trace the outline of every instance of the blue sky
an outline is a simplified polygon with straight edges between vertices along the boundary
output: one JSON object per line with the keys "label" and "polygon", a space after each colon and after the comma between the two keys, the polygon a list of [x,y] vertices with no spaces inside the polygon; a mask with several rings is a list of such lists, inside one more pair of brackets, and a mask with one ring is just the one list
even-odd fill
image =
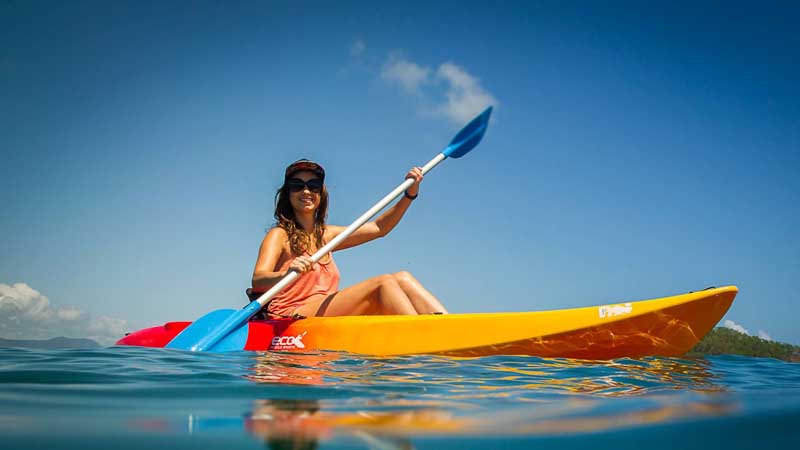
{"label": "blue sky", "polygon": [[0,259],[0,336],[90,335],[106,343],[123,332],[174,320],[191,320],[217,308],[241,306],[263,232],[271,225],[272,199],[286,164],[304,156],[324,164],[332,197],[329,222],[346,225],[396,185],[409,167],[429,161],[465,122],[488,102],[496,105],[491,127],[480,146],[464,158],[445,162],[426,177],[419,197],[400,226],[386,239],[336,254],[345,286],[381,273],[410,270],[454,312],[513,311],[567,308],[658,297],[736,283],[742,291],[724,320],[778,340],[800,344],[795,285],[800,276],[800,59],[799,8],[793,2],[575,2],[466,2],[387,4],[371,2],[22,2],[0,4],[0,184],[2,255]]}

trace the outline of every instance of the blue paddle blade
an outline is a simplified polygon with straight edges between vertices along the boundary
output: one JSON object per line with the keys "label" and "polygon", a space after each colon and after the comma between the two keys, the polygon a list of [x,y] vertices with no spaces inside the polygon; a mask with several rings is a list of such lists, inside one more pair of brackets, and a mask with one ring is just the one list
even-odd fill
{"label": "blue paddle blade", "polygon": [[[192,323],[168,343],[165,348],[188,350],[235,351],[244,350],[248,335],[247,317],[243,319],[239,319],[244,310],[223,309],[210,312]],[[215,341],[207,348],[196,348],[209,342],[209,337],[214,337]],[[242,325],[237,328],[225,325],[232,322]],[[225,326],[225,330],[219,330],[221,326]]]}
{"label": "blue paddle blade", "polygon": [[442,153],[447,157],[459,158],[467,153],[475,147],[481,140],[488,126],[490,116],[493,108],[490,106],[465,126],[453,139],[448,146]]}
{"label": "blue paddle blade", "polygon": [[214,352],[243,351],[247,342],[249,331],[249,322],[246,321],[237,328],[227,334],[211,347],[206,350]]}

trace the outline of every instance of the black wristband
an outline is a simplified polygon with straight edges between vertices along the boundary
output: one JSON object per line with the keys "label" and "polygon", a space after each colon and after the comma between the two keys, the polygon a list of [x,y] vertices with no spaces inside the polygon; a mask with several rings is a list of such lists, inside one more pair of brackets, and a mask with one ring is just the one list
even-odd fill
{"label": "black wristband", "polygon": [[409,195],[409,194],[406,189],[406,191],[404,191],[404,196],[410,200],[412,200],[412,201],[417,198],[419,194],[417,194],[413,196]]}

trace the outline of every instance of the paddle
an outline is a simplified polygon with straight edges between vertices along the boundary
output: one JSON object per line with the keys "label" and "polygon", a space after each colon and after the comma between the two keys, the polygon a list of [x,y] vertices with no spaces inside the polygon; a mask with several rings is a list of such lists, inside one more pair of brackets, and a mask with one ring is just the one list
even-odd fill
{"label": "paddle", "polygon": [[[300,276],[297,272],[291,271],[269,290],[247,306],[239,311],[229,309],[213,311],[194,322],[167,344],[166,348],[181,349],[195,351],[216,351],[243,350],[247,340],[247,321],[261,309],[270,299]],[[465,155],[479,143],[485,133],[493,107],[489,107],[470,122],[458,133],[444,150],[422,167],[423,176],[448,157],[459,158]],[[401,194],[413,184],[414,180],[409,178],[402,183],[357,219],[336,237],[310,257],[314,264]]]}

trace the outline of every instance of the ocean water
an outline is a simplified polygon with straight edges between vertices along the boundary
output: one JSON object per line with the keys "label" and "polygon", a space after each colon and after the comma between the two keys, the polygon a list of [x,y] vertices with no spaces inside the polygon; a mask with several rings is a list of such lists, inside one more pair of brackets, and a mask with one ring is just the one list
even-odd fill
{"label": "ocean water", "polygon": [[95,350],[46,350],[0,349],[0,431],[3,449],[182,449],[265,449],[359,448],[374,449],[552,448],[575,449],[800,448],[800,365],[769,359],[728,356],[700,358],[652,358],[593,361],[504,356],[466,359],[434,356],[376,357],[327,352],[305,354],[253,353],[202,354],[151,348],[114,347]]}

